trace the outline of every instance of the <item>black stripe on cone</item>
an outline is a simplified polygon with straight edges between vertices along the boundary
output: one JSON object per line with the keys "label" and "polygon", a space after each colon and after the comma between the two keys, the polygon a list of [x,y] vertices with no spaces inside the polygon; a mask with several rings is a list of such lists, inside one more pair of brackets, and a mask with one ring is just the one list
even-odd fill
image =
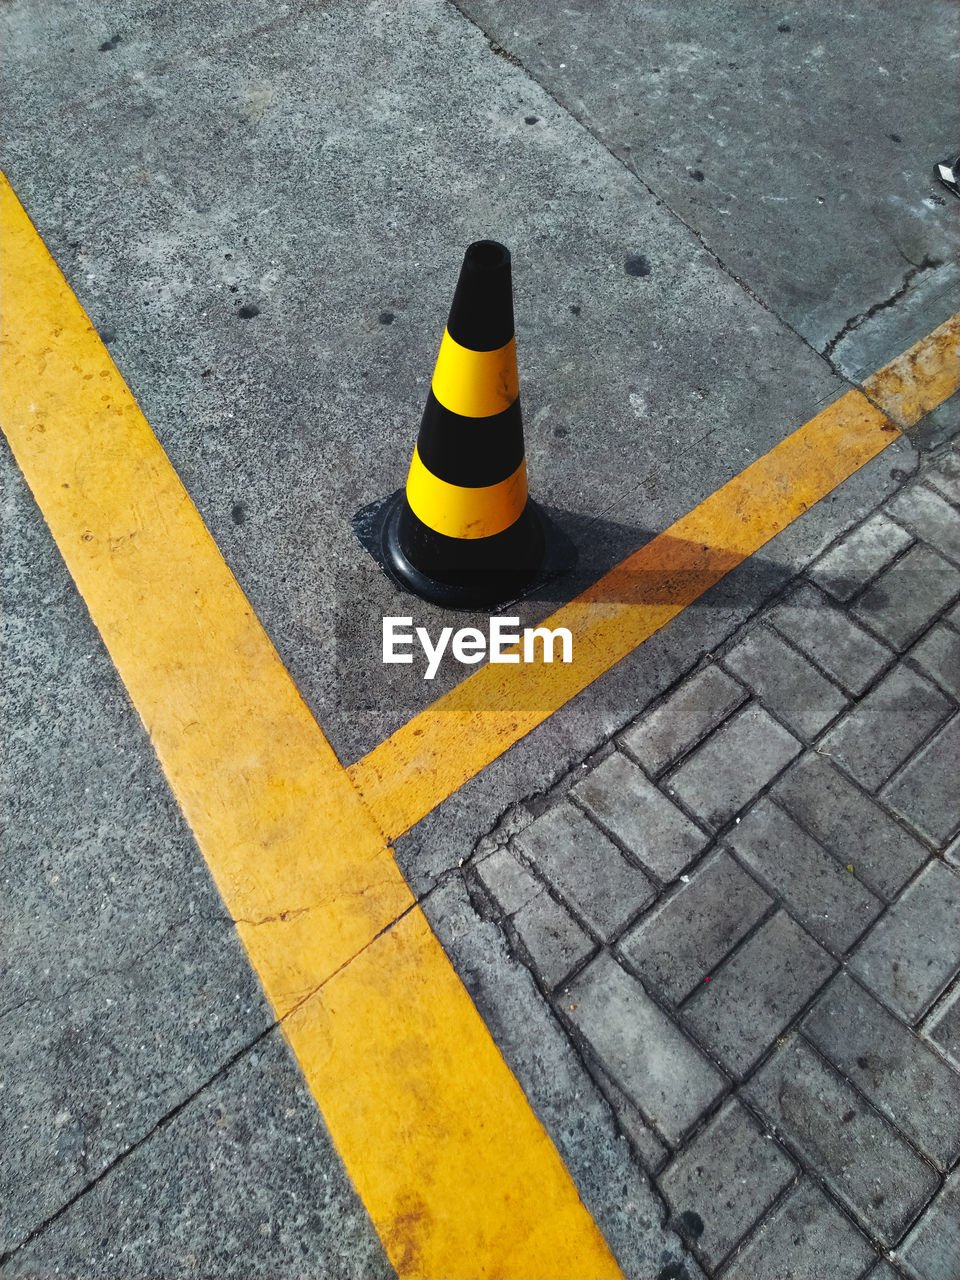
{"label": "black stripe on cone", "polygon": [[[515,474],[525,458],[519,395],[504,409],[479,418],[462,415],[444,406],[430,390],[417,441],[417,453],[426,473],[425,482],[432,499],[414,512],[405,489],[357,516],[355,524],[359,537],[395,581],[425,599],[450,607],[492,607],[518,597],[534,583],[544,561],[545,539],[539,510],[528,498],[510,525],[483,537],[452,536],[444,531],[446,491],[441,483],[430,490],[432,478],[467,491],[502,484]],[[495,241],[479,241],[467,248],[446,327],[450,337],[469,352],[495,352],[506,346],[514,336],[510,251]],[[371,545],[372,520],[378,527],[377,546]]]}

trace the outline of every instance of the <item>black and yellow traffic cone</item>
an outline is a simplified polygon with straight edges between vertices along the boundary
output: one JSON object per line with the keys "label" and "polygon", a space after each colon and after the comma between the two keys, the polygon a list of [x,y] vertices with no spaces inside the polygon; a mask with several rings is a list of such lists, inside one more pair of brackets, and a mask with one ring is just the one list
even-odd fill
{"label": "black and yellow traffic cone", "polygon": [[377,504],[378,548],[360,527],[366,513],[357,515],[357,533],[396,582],[424,598],[449,607],[492,607],[516,597],[536,579],[544,559],[544,532],[539,512],[528,496],[515,346],[510,252],[502,245],[490,240],[473,243],[466,251],[406,483],[386,504]]}

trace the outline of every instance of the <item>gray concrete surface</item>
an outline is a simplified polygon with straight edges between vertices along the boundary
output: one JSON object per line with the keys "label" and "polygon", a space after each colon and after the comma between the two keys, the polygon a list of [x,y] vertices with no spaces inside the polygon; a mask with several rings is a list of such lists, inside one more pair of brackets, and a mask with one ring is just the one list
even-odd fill
{"label": "gray concrete surface", "polygon": [[42,1280],[55,1276],[118,1276],[135,1280],[163,1276],[354,1276],[380,1280],[395,1274],[330,1142],[312,1099],[277,1030],[272,1030],[227,1066],[124,1158],[103,1174],[44,1230],[9,1258],[3,1275]]}
{"label": "gray concrete surface", "polygon": [[[463,674],[449,663],[432,683],[378,662],[381,615],[409,611],[431,628],[440,614],[395,592],[352,539],[353,511],[402,483],[463,246],[491,234],[514,250],[520,371],[531,485],[581,547],[579,570],[517,610],[533,620],[655,533],[957,307],[955,206],[929,180],[933,161],[957,145],[955,8],[919,0],[907,32],[901,5],[828,2],[780,13],[763,4],[544,6],[434,0],[232,5],[9,1],[0,8],[5,114],[0,163],[118,364],[292,674],[343,760],[355,759]],[[853,1085],[855,1129],[888,1145],[893,1198],[884,1208],[809,1154],[811,1137],[795,1119],[780,1160],[755,1151],[770,1119],[744,1086],[736,1130],[752,1182],[721,1225],[666,1192],[684,1186],[677,1141],[709,1144],[711,1116],[735,1087],[684,1013],[707,975],[786,916],[809,954],[845,958],[881,1004],[892,980],[873,963],[872,929],[907,931],[917,973],[953,919],[944,893],[925,933],[914,906],[930,876],[957,876],[950,771],[956,714],[936,728],[876,795],[809,750],[744,813],[726,853],[661,776],[751,697],[776,724],[810,665],[834,687],[838,722],[901,653],[911,682],[954,704],[955,550],[956,462],[924,462],[923,507],[888,509],[885,540],[844,537],[960,428],[956,396],[396,843],[400,863],[630,1277],[760,1276],[757,1259],[780,1259],[809,1210],[797,1269],[829,1233],[838,1275],[859,1276],[896,1235],[899,1260],[869,1274],[931,1280],[947,1265],[956,1179],[915,1149],[925,1121],[899,1129],[887,1075]],[[390,1270],[277,1033],[196,849],[76,593],[4,446],[4,959],[2,1098],[3,1275],[379,1275]],[[542,879],[520,832],[586,775],[567,803],[639,894],[589,919],[570,913],[570,876]],[[886,1014],[870,1014],[897,1062],[958,1066],[957,987],[948,963]],[[600,1011],[618,999],[679,1046],[709,1115],[643,1092],[670,1061],[618,1067]],[[637,717],[774,598],[761,667],[732,658],[703,716]],[[613,779],[648,772],[633,788],[673,841],[642,848]],[[756,990],[765,1033],[810,1046],[803,1009]],[[838,1050],[809,1050],[812,1072],[837,1081]],[[802,833],[800,865],[783,866],[783,823]],[[816,738],[822,724],[793,716],[777,739]],[[790,672],[776,666],[777,634],[801,651]],[[569,979],[594,994],[579,1010],[563,994]],[[832,542],[797,597],[784,590]],[[604,772],[589,767],[633,723]],[[602,986],[613,942],[619,997]],[[804,1171],[783,1190],[784,1160]],[[733,910],[712,923],[718,893]]]}
{"label": "gray concrete surface", "polygon": [[935,158],[958,149],[960,103],[950,87],[955,81],[960,15],[948,0],[923,0],[911,6],[908,36],[903,6],[894,0],[873,4],[772,5],[745,0],[657,5],[614,0],[602,9],[580,0],[546,9],[534,0],[457,0],[459,6],[581,121],[756,295],[818,351],[832,357],[845,376],[857,378],[925,335],[931,310],[945,318],[958,307],[960,233],[949,196],[932,177]]}

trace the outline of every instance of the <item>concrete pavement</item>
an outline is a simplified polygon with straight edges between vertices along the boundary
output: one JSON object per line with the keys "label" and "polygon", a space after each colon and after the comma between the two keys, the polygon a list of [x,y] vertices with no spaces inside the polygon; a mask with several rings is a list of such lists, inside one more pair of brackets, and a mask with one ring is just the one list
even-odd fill
{"label": "concrete pavement", "polygon": [[[818,18],[737,4],[706,18],[692,5],[541,14],[531,5],[192,7],[5,5],[10,70],[3,168],[111,352],[299,688],[345,764],[357,759],[462,676],[452,664],[435,681],[388,681],[378,661],[379,616],[396,610],[394,593],[352,541],[349,516],[402,480],[463,244],[492,233],[514,249],[521,381],[533,493],[553,507],[582,550],[576,578],[520,611],[532,621],[646,540],[957,309],[955,208],[930,179],[933,161],[956,146],[955,13],[932,3],[908,42],[898,8],[818,6]],[[918,781],[949,767],[956,688],[951,689],[949,473],[938,449],[958,428],[954,397],[397,841],[398,861],[627,1275],[711,1274],[728,1256],[769,1257],[802,1204],[839,1240],[837,1274],[862,1275],[879,1248],[896,1247],[907,1275],[936,1276],[937,1215],[949,1212],[955,1149],[902,1118],[885,1082],[860,1083],[824,1031],[836,1003],[860,998],[869,1035],[937,1082],[952,1080],[949,947],[935,989],[899,1005],[868,960],[937,874],[950,887],[948,793],[909,810]],[[5,455],[6,809],[6,1148],[5,1274],[389,1274],[389,1263],[291,1060],[140,724],[15,467]],[[771,813],[810,822],[766,794],[775,777],[742,778],[750,752],[798,779],[829,736],[836,774],[901,831],[911,878],[868,878],[827,927],[810,902],[837,856],[830,833],[790,828],[812,878],[787,885],[756,868]],[[881,1214],[810,1153],[810,1135],[796,1125],[754,1157],[776,1075],[791,1053],[843,1078],[870,1141],[902,1154]],[[679,1019],[704,995],[661,996],[678,964],[644,947],[670,904],[721,868],[754,903],[719,951],[749,1005]],[[521,899],[508,909],[481,873],[514,852],[496,835],[554,814],[554,795],[588,772],[566,809],[592,848],[630,850],[613,900],[574,904],[516,832]],[[707,655],[730,652],[709,666],[738,700],[713,738],[678,767],[681,809],[664,790],[662,766],[610,743]],[[657,1027],[701,1083],[679,1109],[654,1110],[641,1079],[604,1068],[609,1018]],[[833,561],[802,590],[861,646],[843,672],[804,650],[796,622],[739,627],[770,601],[788,610],[796,571],[834,544]],[[688,1183],[692,1157],[711,1143],[753,1161],[754,1181],[720,1228]],[[641,800],[675,823],[652,866],[598,808],[620,802],[607,760],[629,768]],[[792,955],[806,977],[788,1002],[737,979],[755,947]],[[852,599],[823,586],[847,582],[859,540],[891,550]],[[919,708],[900,740],[877,739],[876,719],[909,695]],[[726,823],[761,827],[758,845],[724,850]],[[586,999],[543,999],[576,972]],[[935,610],[920,617],[930,582],[944,585]],[[414,606],[431,629],[441,614]]]}

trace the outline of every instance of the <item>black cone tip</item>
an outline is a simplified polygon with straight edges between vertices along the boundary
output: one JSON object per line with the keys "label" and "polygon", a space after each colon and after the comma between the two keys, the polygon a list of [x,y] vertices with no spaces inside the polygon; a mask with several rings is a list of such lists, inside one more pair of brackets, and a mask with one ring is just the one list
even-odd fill
{"label": "black cone tip", "polygon": [[503,245],[491,239],[473,242],[466,250],[447,325],[451,337],[462,346],[475,351],[495,350],[505,345],[514,335],[511,262],[510,251]]}

